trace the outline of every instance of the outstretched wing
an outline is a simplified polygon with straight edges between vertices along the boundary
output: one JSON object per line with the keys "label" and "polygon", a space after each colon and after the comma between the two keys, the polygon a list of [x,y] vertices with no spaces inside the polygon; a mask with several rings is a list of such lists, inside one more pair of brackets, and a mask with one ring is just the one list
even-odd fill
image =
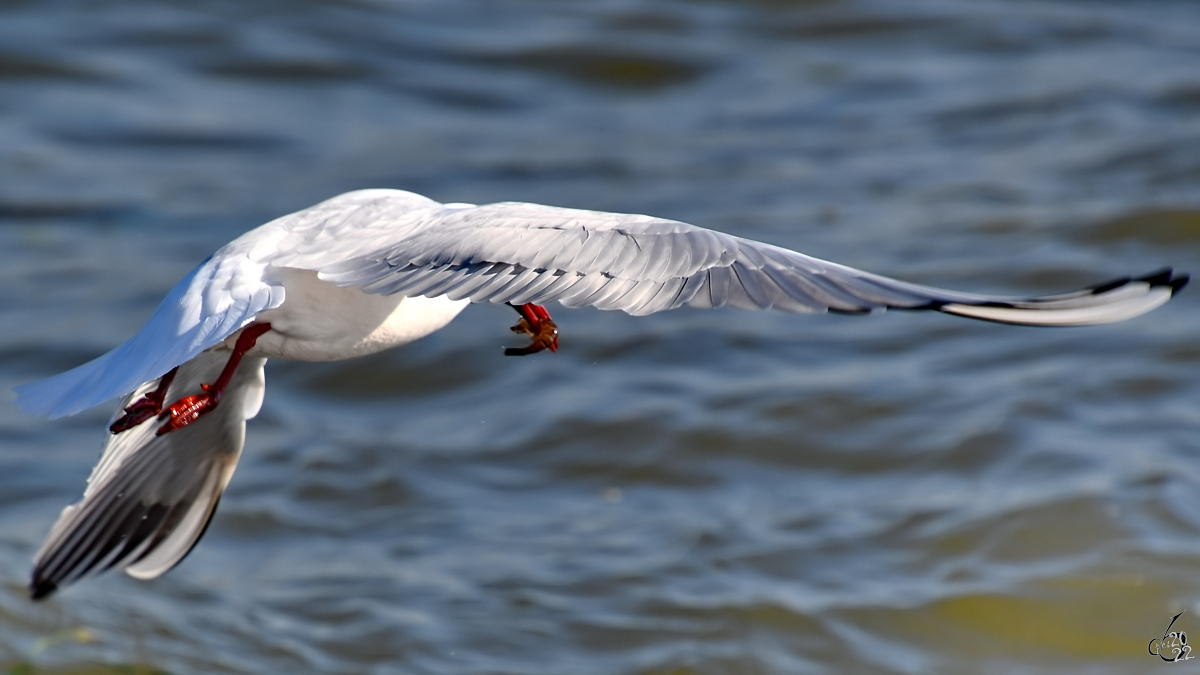
{"label": "outstretched wing", "polygon": [[[30,589],[34,599],[45,597],[58,588],[114,567],[123,568],[131,575],[142,579],[160,576],[181,560],[200,539],[236,466],[244,442],[245,420],[257,415],[264,393],[263,358],[245,358],[225,391],[221,405],[188,426],[159,437],[155,435],[158,424],[153,418],[126,432],[109,436],[100,462],[93,471],[81,502],[65,508],[37,555]],[[168,393],[169,401],[200,392],[200,382],[210,382],[219,374],[228,356],[207,352],[181,365]],[[145,383],[121,402],[121,408],[158,386],[157,379]]]}
{"label": "outstretched wing", "polygon": [[678,222],[639,215],[604,213],[520,203],[438,206],[408,211],[384,228],[377,213],[362,228],[372,234],[356,241],[353,249],[330,247],[328,241],[294,241],[274,263],[319,271],[320,278],[345,286],[358,286],[370,293],[438,296],[482,302],[519,304],[559,302],[568,307],[590,306],[641,315],[686,306],[709,308],[727,306],[800,312],[870,313],[888,308],[933,310],[997,322],[1033,325],[1089,325],[1125,320],[1164,304],[1189,278],[1166,270],[1138,278],[1124,278],[1072,293],[1024,299],[962,293],[898,281],[777,247]]}
{"label": "outstretched wing", "polygon": [[223,249],[192,271],[172,289],[140,331],[119,347],[81,366],[44,380],[15,387],[18,405],[26,412],[49,415],[53,418],[71,415],[131,391],[144,382],[158,378],[176,366],[195,357],[252,321],[258,313],[281,304],[284,298],[283,287],[264,282],[264,264],[252,262],[238,247]]}
{"label": "outstretched wing", "polygon": [[440,205],[419,195],[393,190],[363,190],[340,195],[307,209],[278,218],[228,243],[178,283],[135,337],[113,350],[77,368],[43,380],[16,387],[18,405],[26,412],[49,415],[53,418],[71,415],[131,391],[145,381],[158,378],[176,366],[191,359],[254,320],[257,313],[280,306],[286,298],[282,284],[271,277],[272,260],[292,246],[315,246],[341,260],[354,254],[357,245],[370,248],[377,238],[371,227],[387,229],[394,236],[402,236],[405,212]]}
{"label": "outstretched wing", "polygon": [[178,284],[139,333],[117,349],[75,369],[42,381],[17,387],[19,405],[26,411],[64,417],[125,393],[215,345],[254,319],[258,313],[283,303],[284,287],[269,280],[271,268],[290,267],[317,271],[322,279],[370,293],[438,296],[482,302],[522,304],[558,302],[569,307],[590,306],[642,315],[679,307],[732,307],[807,312],[869,313],[889,308],[935,310],[984,320],[1031,325],[1087,325],[1125,320],[1164,304],[1188,279],[1169,270],[1137,278],[1124,278],[1072,293],[1027,299],[968,294],[902,282],[780,248],[678,222],[639,215],[605,213],[519,203],[445,205],[399,190],[364,190],[345,194],[262,226],[227,245]]}

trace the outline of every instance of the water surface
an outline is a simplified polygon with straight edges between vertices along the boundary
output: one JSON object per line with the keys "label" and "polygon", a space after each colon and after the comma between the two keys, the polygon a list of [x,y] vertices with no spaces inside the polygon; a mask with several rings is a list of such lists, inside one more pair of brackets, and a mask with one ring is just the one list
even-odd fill
{"label": "water surface", "polygon": [[[1195,451],[1200,321],[1193,292],[1139,320],[1098,328],[1039,330],[903,312],[868,318],[686,310],[642,319],[594,311],[554,311],[564,335],[559,354],[505,359],[512,310],[475,306],[441,333],[401,349],[342,364],[270,364],[267,399],[216,519],[199,547],[172,573],[148,584],[110,573],[35,605],[24,595],[30,559],[61,507],[78,498],[102,440],[108,408],[49,423],[0,400],[0,665],[14,672],[633,674],[1125,672],[1155,667],[1144,646],[1185,608],[1177,628],[1200,632],[1200,468]],[[918,282],[984,292],[1052,292],[1168,264],[1200,271],[1200,10],[1193,3],[734,1],[279,2],[35,3],[0,5],[0,390],[74,366],[126,340],[177,280],[223,242],[268,219],[356,187],[398,187],[446,201],[522,200],[672,217]]]}

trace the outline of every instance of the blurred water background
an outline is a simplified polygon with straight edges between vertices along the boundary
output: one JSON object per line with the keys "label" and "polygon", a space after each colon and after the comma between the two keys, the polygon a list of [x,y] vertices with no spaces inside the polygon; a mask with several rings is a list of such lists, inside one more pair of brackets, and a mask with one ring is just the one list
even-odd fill
{"label": "blurred water background", "polygon": [[979,292],[1049,293],[1169,264],[1200,272],[1200,5],[1190,2],[743,0],[456,1],[60,2],[4,0],[0,8],[0,391],[0,667],[9,673],[211,673],[626,674],[1144,672],[1159,665],[1145,647],[1183,609],[1176,629],[1200,631],[1199,299],[1194,287],[1154,314],[1111,327],[1047,330],[984,324],[937,315],[895,313],[869,318],[687,310],[645,318],[559,307],[560,353],[505,359],[513,311],[476,306],[439,334],[389,353],[335,364],[271,364],[264,411],[252,422],[245,456],[206,538],[179,568],[153,583],[109,573],[33,605],[24,592],[32,555],[61,507],[77,499],[103,439],[108,407],[52,423],[17,412],[9,388],[79,364],[126,340],[179,278],[224,242],[266,220],[353,188],[404,187],[449,202],[525,201],[663,215],[909,280]]}

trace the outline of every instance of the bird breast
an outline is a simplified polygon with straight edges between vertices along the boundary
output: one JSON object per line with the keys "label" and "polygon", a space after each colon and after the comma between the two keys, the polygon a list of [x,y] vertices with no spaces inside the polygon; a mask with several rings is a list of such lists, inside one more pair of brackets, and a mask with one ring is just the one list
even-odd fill
{"label": "bird breast", "polygon": [[[355,287],[341,287],[319,279],[316,272],[291,268],[271,268],[272,283],[281,283],[286,291],[284,301],[280,306],[260,313],[256,318],[257,322],[270,322],[271,330],[261,336],[247,355],[306,361],[331,361],[369,354],[423,337],[447,325],[467,304],[467,300],[453,301],[443,296],[434,298],[368,294]],[[237,332],[216,348],[231,349]]]}

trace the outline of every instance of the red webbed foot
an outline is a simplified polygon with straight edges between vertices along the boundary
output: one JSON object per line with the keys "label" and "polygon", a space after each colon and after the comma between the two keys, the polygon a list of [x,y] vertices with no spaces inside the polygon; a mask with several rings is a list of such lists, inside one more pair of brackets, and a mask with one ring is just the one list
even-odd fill
{"label": "red webbed foot", "polygon": [[515,332],[529,334],[532,338],[532,342],[528,347],[518,348],[507,348],[504,353],[508,355],[526,355],[536,353],[548,348],[553,352],[557,351],[558,343],[558,329],[545,307],[533,304],[523,304],[521,305],[512,305],[522,316],[518,323],[510,329]]}
{"label": "red webbed foot", "polygon": [[178,366],[163,376],[155,390],[145,395],[130,405],[124,408],[124,414],[109,426],[110,433],[117,434],[133,428],[145,421],[159,415],[162,409],[166,394],[178,370]]}
{"label": "red webbed foot", "polygon": [[213,385],[202,384],[201,387],[204,393],[187,396],[175,402],[164,411],[160,417],[168,417],[167,421],[157,430],[156,435],[160,436],[184,427],[200,418],[204,414],[215,408],[219,403],[222,392]]}
{"label": "red webbed foot", "polygon": [[256,323],[244,328],[238,337],[230,357],[217,379],[211,384],[201,384],[202,393],[186,396],[176,401],[159,415],[159,419],[168,418],[155,434],[159,436],[180,429],[194,422],[205,414],[216,408],[237,367],[247,351],[254,347],[258,338],[271,329],[270,323]]}

